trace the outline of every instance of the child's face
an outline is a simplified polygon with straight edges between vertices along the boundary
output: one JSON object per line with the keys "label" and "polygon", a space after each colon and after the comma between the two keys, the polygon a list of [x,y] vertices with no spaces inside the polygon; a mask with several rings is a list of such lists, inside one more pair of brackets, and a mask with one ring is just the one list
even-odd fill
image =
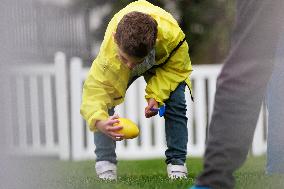
{"label": "child's face", "polygon": [[120,60],[131,70],[132,69],[137,65],[143,63],[143,62],[145,58],[139,58],[131,56],[130,56],[124,52],[120,49],[119,48],[118,52]]}

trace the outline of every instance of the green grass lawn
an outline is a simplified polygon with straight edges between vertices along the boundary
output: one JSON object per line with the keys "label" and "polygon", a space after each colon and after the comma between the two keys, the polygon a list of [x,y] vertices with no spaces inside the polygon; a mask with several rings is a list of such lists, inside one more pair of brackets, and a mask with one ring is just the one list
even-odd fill
{"label": "green grass lawn", "polygon": [[[5,181],[11,183],[11,188],[16,188],[14,186],[21,186],[21,188],[26,188],[57,189],[129,189],[185,189],[192,185],[194,181],[194,179],[202,169],[202,159],[189,158],[187,162],[189,173],[189,179],[180,181],[170,181],[166,175],[166,167],[163,160],[127,161],[120,161],[118,165],[118,170],[119,178],[117,182],[103,182],[96,179],[95,174],[93,161],[84,161],[78,162],[62,161],[51,159],[40,160],[38,159],[18,160],[13,162],[14,168],[9,170],[9,174],[5,174],[6,176]],[[277,175],[271,176],[266,176],[264,171],[265,161],[265,157],[260,158],[249,158],[245,164],[236,174],[236,188],[255,189],[267,188],[276,189],[284,189],[284,176]]]}

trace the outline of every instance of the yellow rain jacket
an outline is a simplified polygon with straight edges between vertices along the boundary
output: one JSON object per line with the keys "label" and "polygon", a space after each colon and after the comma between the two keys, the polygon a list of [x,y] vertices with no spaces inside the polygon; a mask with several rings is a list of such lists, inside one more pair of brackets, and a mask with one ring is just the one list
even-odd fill
{"label": "yellow rain jacket", "polygon": [[[130,71],[120,60],[118,56],[118,47],[114,40],[113,35],[119,22],[125,14],[134,11],[139,11],[150,15],[158,22],[158,33],[155,48],[155,55],[156,65],[163,64],[163,65],[155,69],[155,73],[147,82],[145,99],[154,98],[160,105],[169,98],[171,92],[175,90],[179,83],[185,81],[190,89],[191,87],[189,76],[192,71],[191,63],[188,53],[188,45],[185,40],[178,49],[171,54],[171,53],[185,37],[185,35],[174,18],[166,11],[144,0],[140,0],[131,3],[116,14],[109,23],[98,55],[92,65],[84,84],[83,91],[81,109],[80,111],[83,117],[87,122],[91,131],[96,131],[95,124],[96,120],[105,120],[109,118],[108,109],[117,105],[123,102],[129,80]],[[168,59],[170,55],[172,56]]]}

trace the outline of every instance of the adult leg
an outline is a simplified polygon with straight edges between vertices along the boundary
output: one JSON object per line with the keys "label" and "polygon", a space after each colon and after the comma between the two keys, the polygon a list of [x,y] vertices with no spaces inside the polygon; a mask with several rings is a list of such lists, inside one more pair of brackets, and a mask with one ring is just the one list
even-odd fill
{"label": "adult leg", "polygon": [[213,115],[209,128],[209,134],[204,159],[204,170],[198,178],[195,184],[203,186],[209,186],[213,188],[233,188],[234,184],[233,172],[241,166],[245,160],[252,140],[261,105],[272,70],[274,53],[276,46],[281,14],[283,6],[282,0],[270,1],[269,0],[259,1],[252,0],[250,1],[238,1],[238,18],[242,18],[237,23],[235,30],[233,41],[233,45],[221,73],[218,78]]}
{"label": "adult leg", "polygon": [[283,56],[284,48],[284,37],[282,33],[279,41],[279,45],[276,54],[275,66],[270,82],[268,86],[268,93],[267,97],[269,117],[268,118],[268,133],[267,156],[267,165],[266,169],[268,174],[277,173],[284,173],[284,136],[283,138],[284,130],[284,84],[283,86],[284,78],[284,54]]}

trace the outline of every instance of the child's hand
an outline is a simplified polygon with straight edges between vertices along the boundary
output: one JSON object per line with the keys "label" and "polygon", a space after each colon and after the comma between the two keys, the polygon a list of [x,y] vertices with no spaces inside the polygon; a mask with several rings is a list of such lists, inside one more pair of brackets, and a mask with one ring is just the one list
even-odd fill
{"label": "child's hand", "polygon": [[113,124],[118,123],[119,123],[119,119],[118,121],[119,116],[118,115],[114,115],[114,116],[109,117],[109,119],[104,121],[100,120],[99,119],[96,123],[96,128],[101,132],[113,139],[113,140],[118,141],[122,140],[124,135],[123,134],[119,134],[114,131],[117,131],[123,128],[120,126],[113,126]]}
{"label": "child's hand", "polygon": [[149,118],[158,114],[158,111],[154,111],[152,110],[158,108],[158,104],[156,100],[152,98],[151,97],[148,101],[148,105],[145,109],[145,117],[148,118]]}

